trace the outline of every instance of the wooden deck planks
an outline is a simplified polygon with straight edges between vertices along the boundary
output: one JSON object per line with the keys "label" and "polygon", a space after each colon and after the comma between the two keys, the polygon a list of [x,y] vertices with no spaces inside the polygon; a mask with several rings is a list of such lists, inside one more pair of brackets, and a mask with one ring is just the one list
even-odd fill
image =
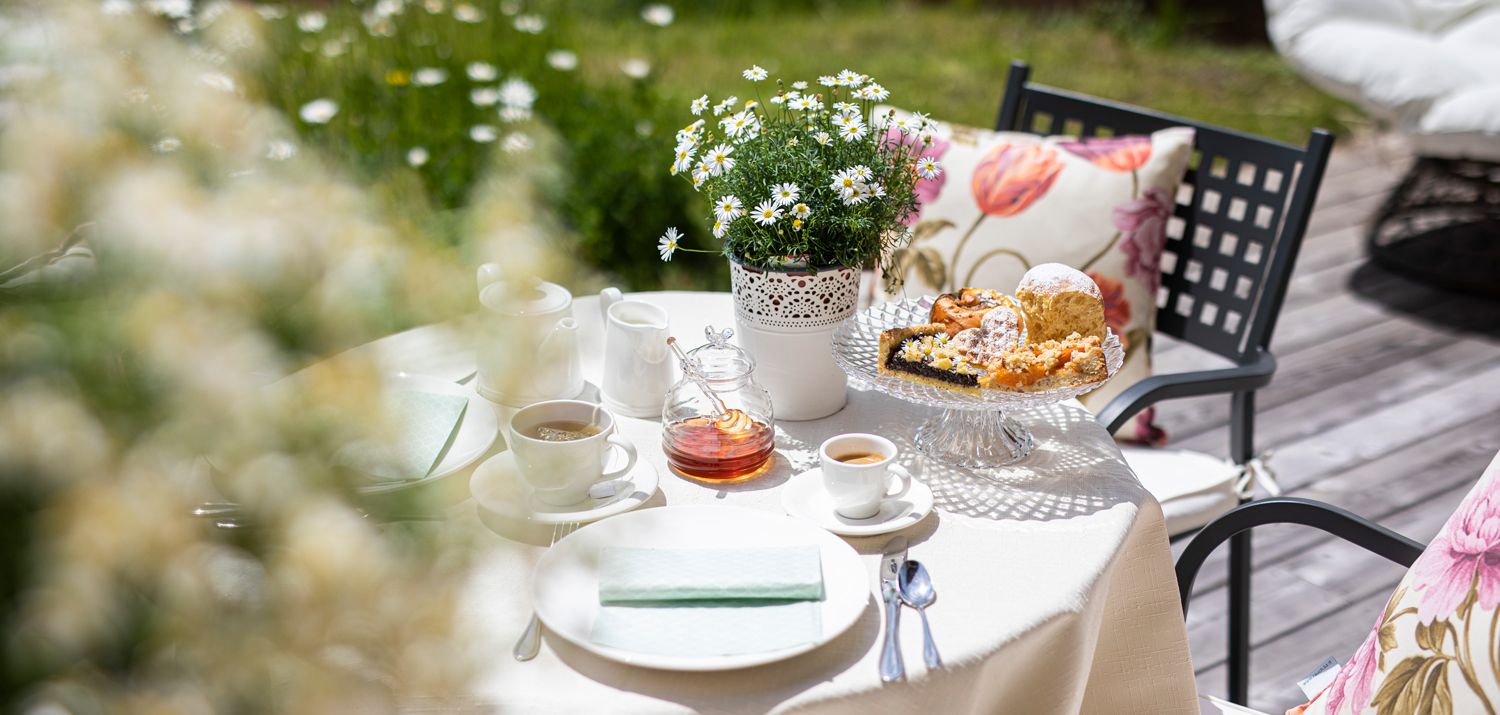
{"label": "wooden deck planks", "polygon": [[[1364,258],[1365,225],[1409,165],[1409,155],[1368,140],[1337,149],[1329,166],[1272,345],[1280,364],[1274,383],[1258,394],[1257,447],[1276,451],[1271,462],[1288,494],[1333,502],[1424,541],[1432,537],[1500,446],[1500,306],[1431,289],[1371,266]],[[1403,570],[1316,531],[1272,526],[1255,536],[1255,595],[1252,605],[1252,705],[1276,714],[1302,700],[1294,682],[1327,654],[1343,660],[1362,639]],[[1224,554],[1215,554],[1200,574],[1187,624],[1201,691],[1222,695],[1225,631]],[[1228,442],[1228,399],[1218,396],[1161,403],[1157,414],[1178,447],[1224,455]],[[1227,361],[1163,338],[1154,348],[1156,372],[1221,368]]]}

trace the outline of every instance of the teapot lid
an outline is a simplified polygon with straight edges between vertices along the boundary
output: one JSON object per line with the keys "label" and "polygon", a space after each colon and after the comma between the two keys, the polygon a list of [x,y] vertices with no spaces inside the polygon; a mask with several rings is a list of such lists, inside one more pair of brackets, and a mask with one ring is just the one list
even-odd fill
{"label": "teapot lid", "polygon": [[485,307],[502,314],[520,316],[538,315],[552,313],[565,309],[571,304],[572,297],[565,287],[533,277],[526,281],[513,283],[498,281],[485,286],[480,292],[480,301]]}
{"label": "teapot lid", "polygon": [[755,368],[755,361],[748,352],[728,342],[735,332],[728,328],[717,330],[709,324],[704,330],[707,343],[687,352],[687,356],[696,363],[703,375],[708,379],[738,377],[752,373]]}

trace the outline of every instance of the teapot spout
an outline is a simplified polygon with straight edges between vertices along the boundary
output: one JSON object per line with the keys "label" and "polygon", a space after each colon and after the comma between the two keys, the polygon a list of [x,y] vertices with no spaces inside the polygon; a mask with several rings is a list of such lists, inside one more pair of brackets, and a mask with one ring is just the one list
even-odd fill
{"label": "teapot spout", "polygon": [[577,354],[577,348],[579,329],[576,319],[569,317],[558,320],[552,330],[543,340],[539,347],[538,354],[547,361],[568,360]]}

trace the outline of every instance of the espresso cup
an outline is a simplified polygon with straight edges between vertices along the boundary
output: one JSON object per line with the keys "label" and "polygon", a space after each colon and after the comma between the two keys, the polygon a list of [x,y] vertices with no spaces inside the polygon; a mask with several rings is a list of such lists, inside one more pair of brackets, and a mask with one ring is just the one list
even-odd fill
{"label": "espresso cup", "polygon": [[[555,400],[536,403],[520,410],[510,420],[508,432],[509,444],[522,479],[532,488],[535,498],[548,505],[567,506],[583,502],[593,484],[625,476],[635,465],[637,454],[633,444],[616,434],[615,418],[601,406],[577,400]],[[551,441],[536,437],[538,428],[558,424],[577,425],[592,433],[577,439]],[[617,448],[626,455],[625,465],[606,472],[611,452]]]}
{"label": "espresso cup", "polygon": [[[910,490],[913,478],[904,467],[894,462],[898,453],[895,444],[886,438],[871,434],[855,433],[836,436],[824,441],[819,450],[823,483],[837,514],[850,519],[867,519],[877,515],[884,500],[900,498]],[[855,461],[844,461],[856,456],[862,458]]]}

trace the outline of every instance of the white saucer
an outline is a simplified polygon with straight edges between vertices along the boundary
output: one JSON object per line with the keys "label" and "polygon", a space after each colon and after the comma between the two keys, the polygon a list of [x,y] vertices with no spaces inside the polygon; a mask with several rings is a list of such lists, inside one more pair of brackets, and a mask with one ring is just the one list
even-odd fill
{"label": "white saucer", "polygon": [[521,478],[512,453],[505,451],[486,460],[475,469],[470,481],[470,492],[480,508],[504,518],[541,524],[588,523],[637,508],[655,494],[659,480],[657,469],[645,460],[639,460],[628,474],[607,484],[614,485],[614,494],[600,498],[590,497],[576,504],[561,506],[547,504],[533,497],[532,491]]}
{"label": "white saucer", "polygon": [[932,511],[934,502],[932,490],[920,481],[913,480],[910,490],[902,497],[885,500],[876,516],[865,519],[853,519],[839,515],[834,510],[829,496],[823,486],[821,468],[813,468],[790,479],[781,489],[783,509],[791,516],[808,521],[830,532],[845,536],[870,536],[890,533],[904,529],[919,522]]}

